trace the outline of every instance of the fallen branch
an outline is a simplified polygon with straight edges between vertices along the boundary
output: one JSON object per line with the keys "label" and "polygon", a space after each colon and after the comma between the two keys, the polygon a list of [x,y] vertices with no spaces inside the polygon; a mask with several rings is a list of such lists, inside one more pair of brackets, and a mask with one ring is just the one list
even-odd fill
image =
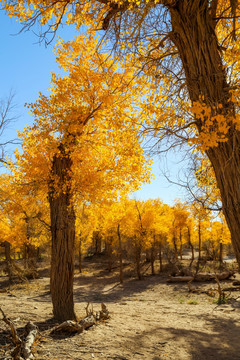
{"label": "fallen branch", "polygon": [[6,316],[1,307],[0,306],[0,310],[3,316],[2,321],[3,321],[10,327],[12,336],[12,339],[15,345],[15,347],[11,353],[12,358],[15,360],[20,360],[22,359],[20,355],[21,351],[22,341],[20,337],[18,335],[14,325],[12,321],[8,318]]}
{"label": "fallen branch", "polygon": [[64,322],[61,324],[53,328],[53,329],[50,334],[57,333],[80,333],[94,325],[99,321],[101,321],[105,320],[109,318],[109,313],[105,304],[101,303],[101,309],[98,313],[97,311],[94,315],[93,309],[93,305],[89,311],[89,309],[90,303],[88,303],[86,307],[86,317],[85,317],[78,322],[69,320]]}
{"label": "fallen branch", "polygon": [[38,327],[34,324],[32,322],[28,322],[26,326],[25,325],[25,329],[27,333],[26,339],[23,345],[22,353],[24,357],[25,360],[29,360],[33,359],[33,355],[31,349],[32,346],[38,333]]}
{"label": "fallen branch", "polygon": [[[30,322],[27,324],[25,328],[26,332],[26,338],[24,342],[18,335],[12,320],[6,317],[6,316],[1,307],[0,306],[0,310],[3,316],[2,321],[3,321],[10,327],[12,336],[13,343],[15,344],[15,347],[11,353],[11,355],[12,359],[17,360],[23,360],[21,359],[29,360],[33,359],[33,355],[31,349],[31,348],[38,333],[37,326]],[[21,356],[22,354],[23,358]]]}
{"label": "fallen branch", "polygon": [[83,331],[83,327],[80,325],[75,321],[67,320],[53,328],[53,329],[51,332],[51,334],[56,333],[80,333]]}
{"label": "fallen branch", "polygon": [[213,273],[205,274],[197,274],[194,276],[170,276],[167,282],[188,282],[192,281],[197,282],[202,282],[216,280],[216,279],[220,280],[224,280],[228,279],[235,274],[232,272],[223,272],[218,274]]}

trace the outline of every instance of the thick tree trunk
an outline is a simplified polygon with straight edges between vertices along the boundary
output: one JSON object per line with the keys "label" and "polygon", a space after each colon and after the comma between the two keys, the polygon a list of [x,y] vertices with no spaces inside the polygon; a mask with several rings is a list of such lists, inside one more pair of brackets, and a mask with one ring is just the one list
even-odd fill
{"label": "thick tree trunk", "polygon": [[[213,115],[223,114],[226,119],[233,117],[235,113],[234,105],[231,101],[230,87],[227,81],[226,72],[222,63],[221,50],[215,32],[215,28],[216,22],[210,8],[208,0],[182,0],[169,4],[169,10],[171,18],[172,30],[170,37],[177,48],[182,62],[185,73],[187,87],[191,101],[199,101],[199,99],[204,99],[205,104],[211,107]],[[207,148],[206,153],[214,169],[217,183],[221,194],[223,210],[225,216],[232,236],[232,241],[238,263],[240,266],[240,158],[240,133],[231,125],[227,135],[229,139],[215,147]],[[201,120],[197,118],[197,124],[199,132],[201,132],[203,124]],[[217,106],[221,103],[221,107]]]}
{"label": "thick tree trunk", "polygon": [[75,223],[75,214],[72,202],[71,193],[71,174],[70,174],[72,162],[69,153],[66,152],[63,145],[59,145],[60,154],[54,156],[52,166],[52,179],[49,185],[49,197],[51,220],[52,246],[51,273],[50,285],[53,307],[53,313],[55,318],[61,321],[72,319],[76,319],[74,311],[73,292],[74,257]]}
{"label": "thick tree trunk", "polygon": [[240,195],[240,135],[237,131],[230,140],[226,143],[221,144],[216,148],[208,150],[208,154],[214,169],[219,189],[220,189],[222,202],[223,210],[231,235],[232,242],[237,261],[240,267]]}

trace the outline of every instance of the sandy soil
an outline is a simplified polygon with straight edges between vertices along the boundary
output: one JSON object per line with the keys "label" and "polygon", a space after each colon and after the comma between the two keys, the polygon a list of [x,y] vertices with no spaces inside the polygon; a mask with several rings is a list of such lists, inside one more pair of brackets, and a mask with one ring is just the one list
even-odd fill
{"label": "sandy soil", "polygon": [[[167,284],[167,273],[153,276],[147,275],[141,282],[129,276],[127,276],[123,285],[119,284],[117,272],[109,273],[89,264],[83,274],[76,274],[74,290],[76,312],[80,318],[85,316],[85,309],[87,302],[92,302],[94,310],[100,310],[100,303],[104,302],[110,312],[111,318],[107,321],[94,326],[80,334],[72,336],[50,335],[50,330],[54,325],[49,288],[49,279],[47,270],[40,272],[40,278],[31,281],[27,284],[18,284],[12,285],[10,291],[4,284],[4,277],[0,278],[1,289],[0,294],[0,305],[4,311],[14,322],[19,334],[23,333],[23,328],[29,320],[38,325],[40,334],[33,348],[35,359],[68,360],[112,359],[117,360],[161,360],[165,359],[178,360],[240,360],[240,354],[240,292],[233,292],[229,295],[228,304],[216,306],[216,299],[205,294],[190,294],[186,284]],[[0,359],[6,359],[5,352],[10,348],[11,343],[5,323],[0,320]],[[203,289],[216,287],[215,283],[209,284],[197,284]],[[231,281],[226,281],[222,286],[231,285]]]}

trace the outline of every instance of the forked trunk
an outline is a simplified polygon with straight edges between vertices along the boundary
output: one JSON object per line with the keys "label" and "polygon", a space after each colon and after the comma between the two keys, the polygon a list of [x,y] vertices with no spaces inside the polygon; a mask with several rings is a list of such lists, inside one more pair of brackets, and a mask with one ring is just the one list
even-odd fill
{"label": "forked trunk", "polygon": [[59,145],[60,154],[54,156],[52,166],[52,180],[49,185],[49,197],[51,220],[52,246],[51,273],[50,285],[53,307],[53,313],[55,318],[61,321],[72,319],[76,319],[74,311],[73,292],[74,257],[75,223],[75,216],[71,195],[71,176],[70,172],[72,163],[70,156],[65,150],[63,145]]}
{"label": "forked trunk", "polygon": [[[214,9],[209,8],[209,0],[183,0],[174,2],[169,5],[169,10],[171,18],[172,30],[170,37],[177,48],[182,62],[185,73],[187,87],[191,101],[199,101],[199,99],[204,99],[205,104],[211,108],[214,115],[224,115],[226,119],[231,119],[235,113],[234,105],[231,101],[230,87],[227,81],[226,72],[222,63],[221,48],[218,43],[217,37],[215,31],[216,20],[214,18]],[[214,147],[210,147],[206,152],[215,172],[216,179],[221,195],[223,210],[231,233],[232,241],[238,263],[240,266],[240,157],[240,133],[231,125],[227,135],[228,140]],[[201,133],[203,124],[201,119],[196,119],[199,132]]]}

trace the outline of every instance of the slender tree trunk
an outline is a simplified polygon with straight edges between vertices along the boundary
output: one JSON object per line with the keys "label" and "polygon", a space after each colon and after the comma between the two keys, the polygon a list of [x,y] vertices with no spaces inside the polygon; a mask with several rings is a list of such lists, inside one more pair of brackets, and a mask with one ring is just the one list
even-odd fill
{"label": "slender tree trunk", "polygon": [[28,247],[28,259],[27,257],[28,268],[36,270],[37,266],[36,261],[37,258],[36,253],[37,253],[36,249],[34,245],[29,244]]}
{"label": "slender tree trunk", "polygon": [[102,240],[100,232],[95,232],[95,254],[99,254],[101,253],[102,245]]}
{"label": "slender tree trunk", "polygon": [[156,240],[156,236],[154,233],[153,237],[154,236],[153,242],[151,248],[151,272],[153,276],[155,273],[154,265],[155,259],[155,248]]}
{"label": "slender tree trunk", "polygon": [[79,273],[82,273],[82,241],[81,236],[80,234],[79,245],[78,252],[78,256],[79,264],[78,262]]}
{"label": "slender tree trunk", "polygon": [[189,265],[189,267],[191,267],[194,260],[194,249],[193,245],[191,241],[191,234],[190,229],[187,225],[188,235],[188,242],[191,248],[192,258],[191,256],[191,261]]}
{"label": "slender tree trunk", "polygon": [[12,275],[13,277],[12,268],[11,249],[11,244],[9,242],[5,241],[4,244],[5,255],[6,263],[6,270],[8,275],[9,281],[10,283],[12,280]]}
{"label": "slender tree trunk", "polygon": [[194,247],[191,240],[191,233],[189,227],[187,227],[188,233],[188,241],[190,248],[191,246],[192,259],[191,260],[193,261],[195,257],[194,254]]}
{"label": "slender tree trunk", "polygon": [[24,242],[23,249],[23,253],[24,265],[24,269],[28,268],[27,267],[28,261],[27,263],[27,259],[28,253],[27,246]]}
{"label": "slender tree trunk", "polygon": [[180,251],[179,249],[180,253],[180,260],[182,260],[182,231],[180,228]]}
{"label": "slender tree trunk", "polygon": [[109,237],[107,243],[107,247],[108,263],[108,271],[110,272],[112,271],[113,261],[113,256],[112,241],[113,241],[112,237]]}
{"label": "slender tree trunk", "polygon": [[146,262],[151,262],[151,251],[152,250],[148,249],[146,251]]}
{"label": "slender tree trunk", "polygon": [[[238,263],[240,266],[240,239],[239,235],[240,231],[240,133],[231,122],[232,117],[235,115],[235,107],[231,100],[231,89],[227,81],[226,71],[223,65],[222,59],[221,48],[216,36],[215,29],[216,23],[214,9],[209,8],[209,0],[182,0],[169,4],[169,10],[171,18],[172,30],[170,37],[177,48],[182,62],[185,73],[187,87],[191,101],[198,101],[203,98],[204,103],[211,108],[213,115],[223,115],[226,120],[230,119],[230,128],[227,134],[228,140],[206,150],[206,153],[213,167],[215,173],[217,184],[220,190],[222,202],[223,211],[231,233],[232,241]],[[201,133],[204,124],[201,119],[196,119],[199,132]]]}
{"label": "slender tree trunk", "polygon": [[154,245],[152,245],[151,250],[151,271],[152,275],[155,275],[154,263],[155,261],[155,249]]}
{"label": "slender tree trunk", "polygon": [[220,242],[219,247],[219,259],[220,265],[223,264],[223,244],[224,243]]}
{"label": "slender tree trunk", "polygon": [[198,226],[198,240],[199,254],[198,259],[201,260],[201,249],[202,245],[201,232],[201,222],[199,219]]}
{"label": "slender tree trunk", "polygon": [[73,293],[74,258],[75,224],[75,214],[72,202],[71,193],[71,174],[70,174],[72,162],[69,153],[66,152],[62,144],[59,146],[60,154],[54,156],[52,166],[52,179],[49,185],[49,197],[51,221],[52,244],[51,275],[50,284],[53,307],[53,313],[55,318],[61,321],[72,319],[77,319],[74,312]]}
{"label": "slender tree trunk", "polygon": [[175,259],[178,260],[178,252],[176,240],[175,234],[173,237],[173,241],[174,249]]}
{"label": "slender tree trunk", "polygon": [[141,270],[141,265],[140,267],[141,260],[141,256],[142,252],[141,248],[137,243],[136,234],[135,236],[135,240],[134,253],[135,259],[136,271],[138,279],[140,280],[142,279]]}
{"label": "slender tree trunk", "polygon": [[119,269],[120,283],[123,283],[123,264],[122,247],[122,243],[120,229],[120,225],[119,223],[117,229],[118,239],[119,255]]}
{"label": "slender tree trunk", "polygon": [[141,272],[140,259],[140,250],[136,248],[135,250],[136,252],[135,256],[136,266],[136,271],[138,279],[141,280],[142,278]]}
{"label": "slender tree trunk", "polygon": [[41,254],[40,247],[37,247],[36,254],[36,262],[41,261]]}
{"label": "slender tree trunk", "polygon": [[160,240],[159,247],[159,264],[160,264],[159,268],[159,272],[162,272],[163,270],[162,255],[162,243]]}

